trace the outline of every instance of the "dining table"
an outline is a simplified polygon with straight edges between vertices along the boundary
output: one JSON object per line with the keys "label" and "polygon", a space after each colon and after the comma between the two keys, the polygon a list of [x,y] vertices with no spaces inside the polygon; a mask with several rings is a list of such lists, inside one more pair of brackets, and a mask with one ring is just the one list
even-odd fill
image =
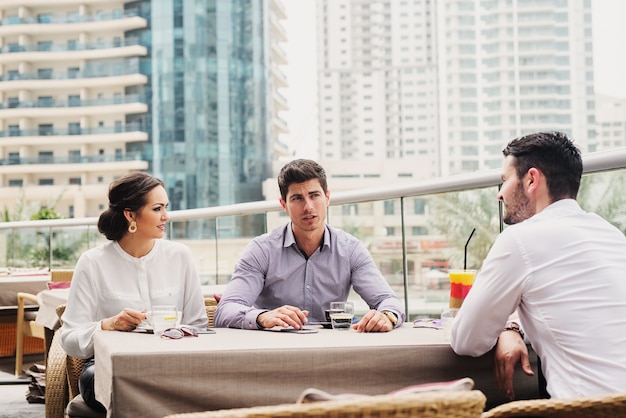
{"label": "dining table", "polygon": [[[48,271],[31,271],[24,273],[14,273],[0,276],[0,309],[15,313],[17,309],[17,293],[20,292],[35,294],[47,288],[47,284],[50,280],[50,275]],[[31,306],[31,303],[26,304]]]}
{"label": "dining table", "polygon": [[[54,333],[60,326],[60,321],[56,310],[59,305],[66,304],[69,296],[69,288],[58,288],[46,289],[37,292],[37,299],[39,307],[34,321],[44,327],[46,351],[48,353]],[[211,297],[215,294],[221,294],[226,285],[203,285],[202,288],[203,297]]]}
{"label": "dining table", "polygon": [[[216,328],[215,333],[171,339],[140,332],[99,332],[95,334],[95,396],[107,409],[109,417],[158,417],[170,414],[295,402],[305,389],[313,388],[333,394],[355,393],[369,395],[383,394],[418,384],[449,381],[469,377],[475,382],[475,388],[486,394],[488,408],[508,401],[497,389],[493,376],[493,352],[474,358],[454,354],[441,329],[413,327],[412,323],[405,324],[387,333],[359,333],[353,330],[339,330],[316,328],[310,333],[299,333],[276,330],[249,330]],[[532,399],[538,396],[538,378],[526,376],[519,369],[514,376],[517,399]],[[536,371],[537,356],[530,350],[530,361]]]}
{"label": "dining table", "polygon": [[[58,329],[60,325],[59,319],[57,315],[56,308],[60,305],[67,303],[69,295],[69,288],[45,289],[36,294],[39,305],[39,309],[36,318],[37,323],[49,329],[54,330]],[[203,297],[211,297],[215,294],[221,294],[225,286],[226,285],[205,285],[200,287],[202,288]]]}

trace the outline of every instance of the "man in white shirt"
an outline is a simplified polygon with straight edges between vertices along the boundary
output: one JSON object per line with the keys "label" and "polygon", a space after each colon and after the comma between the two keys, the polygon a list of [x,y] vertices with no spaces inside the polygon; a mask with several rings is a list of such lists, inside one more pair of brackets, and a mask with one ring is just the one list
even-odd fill
{"label": "man in white shirt", "polygon": [[[541,361],[549,395],[554,398],[566,398],[613,392],[626,392],[626,238],[622,232],[597,215],[583,211],[576,201],[582,172],[582,161],[579,151],[564,133],[553,132],[533,134],[512,140],[503,151],[505,158],[502,179],[502,187],[497,196],[504,206],[504,222],[510,225],[498,237],[485,260],[472,288],[453,323],[451,344],[456,354],[480,356],[495,347],[495,373],[498,386],[510,399],[514,399],[513,374],[518,361],[526,375],[533,375],[523,337],[524,332]],[[519,324],[506,322],[514,312],[519,316]]]}

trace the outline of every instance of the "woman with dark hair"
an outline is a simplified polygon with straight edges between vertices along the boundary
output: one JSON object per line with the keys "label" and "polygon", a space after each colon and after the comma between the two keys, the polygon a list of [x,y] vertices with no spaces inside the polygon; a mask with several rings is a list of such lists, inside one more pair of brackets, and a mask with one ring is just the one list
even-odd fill
{"label": "woman with dark hair", "polygon": [[115,181],[109,187],[109,207],[100,215],[97,228],[111,241],[82,253],[75,268],[66,309],[63,315],[62,346],[69,355],[88,359],[81,375],[79,389],[86,403],[93,408],[100,410],[105,409],[95,398],[93,389],[94,351],[94,333],[106,331],[132,331],[145,320],[147,312],[155,305],[175,305],[178,311],[182,311],[181,323],[204,328],[208,323],[202,292],[193,257],[189,248],[179,243],[159,239],[164,236],[169,200],[162,181],[145,173],[135,171]]}

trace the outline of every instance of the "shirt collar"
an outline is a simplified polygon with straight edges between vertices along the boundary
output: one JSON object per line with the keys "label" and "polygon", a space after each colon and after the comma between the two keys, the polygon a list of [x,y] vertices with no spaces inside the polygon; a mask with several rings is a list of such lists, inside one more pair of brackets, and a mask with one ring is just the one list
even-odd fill
{"label": "shirt collar", "polygon": [[[283,247],[297,246],[293,232],[292,225],[291,221],[286,224],[284,233],[283,234]],[[321,247],[322,248],[326,247],[330,249],[331,244],[330,239],[331,234],[329,226],[325,223],[325,230]]]}

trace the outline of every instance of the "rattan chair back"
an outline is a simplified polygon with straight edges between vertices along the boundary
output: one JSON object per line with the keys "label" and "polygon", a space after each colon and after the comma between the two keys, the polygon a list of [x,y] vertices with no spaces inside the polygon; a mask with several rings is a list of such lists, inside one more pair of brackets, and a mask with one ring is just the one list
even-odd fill
{"label": "rattan chair back", "polygon": [[214,327],[214,322],[215,312],[217,308],[217,302],[215,298],[213,297],[206,297],[204,301],[205,301],[205,306],[208,319],[208,327]]}
{"label": "rattan chair back", "polygon": [[614,394],[601,395],[570,399],[544,399],[513,401],[493,408],[483,414],[483,418],[528,417],[559,418],[585,418],[589,417],[598,418],[626,418],[626,393],[616,393]]}
{"label": "rattan chair back", "polygon": [[243,408],[169,415],[165,418],[214,418],[218,417],[251,418],[347,418],[369,417],[384,418],[410,417],[433,418],[480,418],[486,402],[486,397],[481,391],[472,391],[447,391],[400,395],[381,395],[349,400],[335,400],[319,402]]}

